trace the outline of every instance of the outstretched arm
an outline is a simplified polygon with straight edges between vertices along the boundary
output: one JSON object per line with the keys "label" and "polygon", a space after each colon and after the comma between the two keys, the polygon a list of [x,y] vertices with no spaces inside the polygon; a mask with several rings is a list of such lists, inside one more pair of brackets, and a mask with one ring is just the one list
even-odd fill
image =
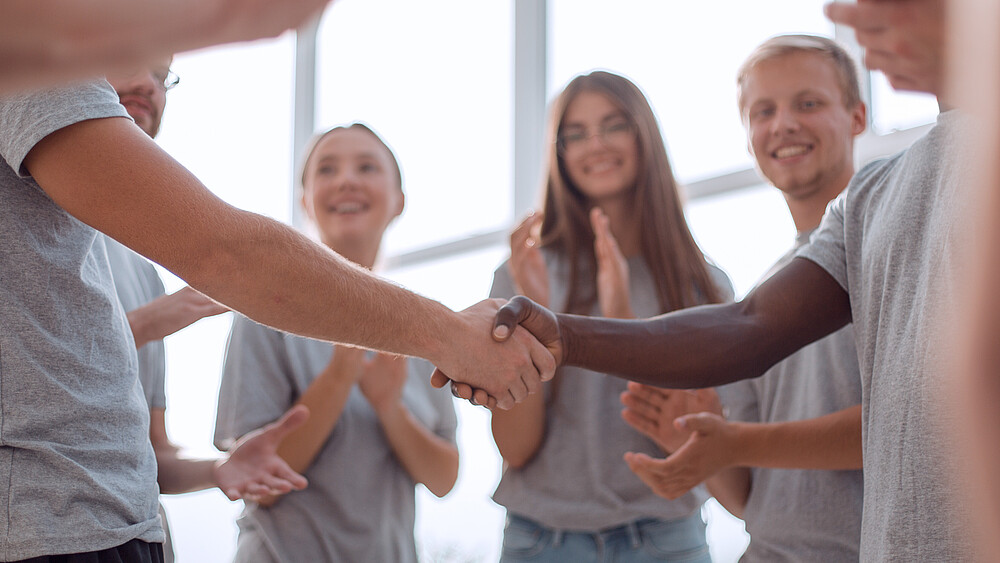
{"label": "outstretched arm", "polygon": [[73,0],[5,0],[0,7],[0,69],[0,89],[30,86],[103,74],[107,70],[145,64],[156,58],[217,44],[276,36],[286,30],[298,26],[321,11],[329,0],[100,0],[85,2]]}
{"label": "outstretched arm", "polygon": [[945,91],[945,0],[861,0],[857,2],[838,1],[828,4],[825,9],[826,14],[833,22],[853,28],[859,45],[865,48],[864,64],[870,69],[882,71],[894,89],[920,91],[941,96]]}
{"label": "outstretched arm", "polygon": [[[820,266],[804,258],[796,258],[738,303],[695,307],[644,320],[619,320],[555,314],[522,297],[516,297],[498,312],[496,322],[500,330],[519,324],[531,332],[550,349],[558,362],[662,387],[679,388],[707,387],[758,376],[774,364],[800,348],[839,329],[851,320],[849,297],[843,288]],[[455,390],[466,399],[473,394],[471,387],[458,385]]]}
{"label": "outstretched arm", "polygon": [[226,205],[126,119],[109,118],[83,121],[54,132],[34,146],[24,164],[45,192],[68,213],[170,269],[198,290],[260,322],[291,333],[427,358],[455,379],[484,388],[506,408],[540,387],[540,380],[550,378],[555,368],[551,355],[524,330],[516,329],[507,343],[495,342],[490,336],[496,303],[485,302],[459,313],[382,280],[279,223]]}
{"label": "outstretched arm", "polygon": [[308,410],[302,406],[290,410],[276,422],[249,433],[235,443],[228,453],[214,459],[199,459],[186,457],[182,451],[169,440],[165,427],[165,412],[163,408],[151,409],[150,436],[158,464],[158,482],[163,493],[171,494],[195,491],[217,486],[232,500],[243,498],[254,499],[262,495],[277,495],[304,488],[307,484],[306,479],[289,467],[277,454],[277,446],[285,436],[301,425],[308,418]]}

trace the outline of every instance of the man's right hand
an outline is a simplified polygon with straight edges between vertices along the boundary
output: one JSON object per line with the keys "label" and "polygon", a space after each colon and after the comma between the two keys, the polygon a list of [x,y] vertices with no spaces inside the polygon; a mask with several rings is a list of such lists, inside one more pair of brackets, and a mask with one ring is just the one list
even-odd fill
{"label": "man's right hand", "polygon": [[[466,399],[473,399],[474,392],[478,403],[493,408],[508,409],[531,393],[540,391],[542,382],[552,378],[558,361],[552,346],[541,341],[525,328],[518,327],[518,311],[505,311],[509,303],[501,307],[502,299],[487,299],[459,313],[464,328],[455,333],[460,338],[447,343],[447,362],[437,363],[437,367],[430,380],[435,387],[441,387],[453,380],[464,395],[455,394]],[[548,311],[525,299],[535,307],[551,315]],[[503,325],[496,320],[501,317],[508,319]],[[558,329],[554,332],[558,341]]]}
{"label": "man's right hand", "polygon": [[[549,380],[564,357],[564,344],[561,337],[557,318],[554,313],[523,296],[516,296],[501,307],[497,308],[499,300],[487,300],[465,311],[488,304],[493,307],[492,334],[494,340],[506,347],[516,343],[520,346],[529,346],[532,360],[537,368],[537,378],[521,378],[529,392],[537,392],[540,388],[540,382]],[[459,377],[453,378],[448,371],[438,366],[431,378],[432,386],[441,387],[451,382],[452,391],[455,396],[489,408],[508,409],[529,394],[520,390],[515,380],[513,388],[495,390],[496,382],[479,378],[483,383],[465,380]],[[541,364],[535,361],[535,357],[548,360]]]}

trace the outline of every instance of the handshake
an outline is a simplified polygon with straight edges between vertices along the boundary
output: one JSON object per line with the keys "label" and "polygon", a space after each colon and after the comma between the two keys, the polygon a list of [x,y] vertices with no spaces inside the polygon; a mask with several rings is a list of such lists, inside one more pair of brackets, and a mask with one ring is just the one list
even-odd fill
{"label": "handshake", "polygon": [[[541,383],[552,378],[557,367],[566,362],[567,348],[557,315],[523,296],[517,296],[505,303],[499,299],[485,300],[457,314],[469,325],[466,335],[477,342],[470,347],[450,342],[443,342],[441,359],[429,358],[437,367],[431,377],[431,383],[439,388],[449,383],[455,396],[489,408],[508,409],[529,395],[541,391]],[[491,328],[492,342],[482,343],[484,322]]]}

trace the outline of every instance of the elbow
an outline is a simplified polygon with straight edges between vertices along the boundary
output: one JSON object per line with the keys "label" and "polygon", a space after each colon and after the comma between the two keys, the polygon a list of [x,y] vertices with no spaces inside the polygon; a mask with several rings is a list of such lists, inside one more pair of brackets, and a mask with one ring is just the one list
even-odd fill
{"label": "elbow", "polygon": [[508,467],[516,469],[521,469],[527,465],[534,457],[537,450],[537,446],[532,448],[519,448],[512,451],[508,448],[500,448],[500,452],[501,456]]}
{"label": "elbow", "polygon": [[438,498],[442,498],[452,491],[457,481],[459,466],[459,456],[457,448],[453,448],[449,453],[446,465],[442,469],[436,479],[424,483],[425,487]]}

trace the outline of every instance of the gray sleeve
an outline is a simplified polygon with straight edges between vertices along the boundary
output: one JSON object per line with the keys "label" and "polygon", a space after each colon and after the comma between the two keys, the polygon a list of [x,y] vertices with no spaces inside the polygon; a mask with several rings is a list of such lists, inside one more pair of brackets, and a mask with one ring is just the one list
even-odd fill
{"label": "gray sleeve", "polygon": [[739,422],[760,422],[759,405],[756,390],[752,380],[742,380],[715,388],[724,408],[724,414],[728,420]]}
{"label": "gray sleeve", "polygon": [[846,251],[845,228],[845,215],[846,197],[850,188],[829,204],[820,226],[812,236],[809,243],[805,245],[796,253],[796,257],[800,257],[810,260],[818,265],[834,278],[845,291],[849,291],[848,285]]}
{"label": "gray sleeve", "polygon": [[735,291],[730,278],[722,269],[710,263],[709,262],[708,267],[709,274],[716,286],[722,294],[723,302],[732,302],[735,298]]}
{"label": "gray sleeve", "polygon": [[493,281],[489,296],[491,298],[498,298],[509,299],[517,294],[513,279],[509,270],[509,259],[495,270]]}
{"label": "gray sleeve", "polygon": [[284,334],[253,322],[242,316],[235,316],[231,331],[224,364],[219,396],[214,440],[217,448],[224,449],[230,441],[279,418],[296,399],[284,339]]}
{"label": "gray sleeve", "polygon": [[0,138],[0,155],[20,177],[30,176],[23,165],[24,158],[36,144],[51,133],[79,122],[97,118],[120,117],[131,119],[119,101],[117,94],[105,80],[47,90],[0,97],[0,130],[3,134]]}

